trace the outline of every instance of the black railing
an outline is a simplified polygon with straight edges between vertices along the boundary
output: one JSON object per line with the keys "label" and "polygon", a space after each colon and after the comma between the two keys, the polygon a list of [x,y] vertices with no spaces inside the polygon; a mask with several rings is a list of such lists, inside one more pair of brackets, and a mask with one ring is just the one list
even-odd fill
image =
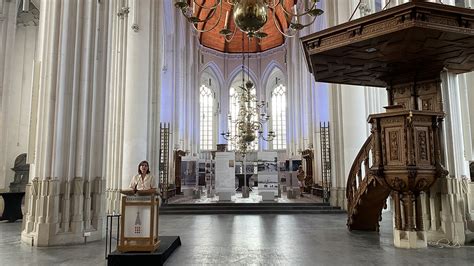
{"label": "black railing", "polygon": [[[119,242],[120,222],[121,216],[122,215],[113,213],[114,214],[107,214],[106,219],[106,240],[105,255],[105,259],[107,259],[109,254],[112,252],[112,241],[115,240],[115,249],[116,249]],[[116,220],[116,237],[113,237],[114,225],[114,220]]]}

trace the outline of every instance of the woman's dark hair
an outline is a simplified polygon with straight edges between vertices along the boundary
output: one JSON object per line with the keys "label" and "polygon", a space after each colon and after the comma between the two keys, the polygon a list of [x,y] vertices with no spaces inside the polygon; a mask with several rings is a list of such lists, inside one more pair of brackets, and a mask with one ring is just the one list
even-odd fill
{"label": "woman's dark hair", "polygon": [[150,172],[149,167],[149,163],[145,160],[143,161],[141,161],[138,165],[138,174],[141,174],[140,167],[141,165],[146,164],[148,167],[147,173],[145,174],[149,174]]}

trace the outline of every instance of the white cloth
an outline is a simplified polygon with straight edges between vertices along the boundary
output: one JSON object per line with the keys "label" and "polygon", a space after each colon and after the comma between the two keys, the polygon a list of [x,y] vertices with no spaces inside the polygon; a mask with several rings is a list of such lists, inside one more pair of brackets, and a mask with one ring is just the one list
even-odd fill
{"label": "white cloth", "polygon": [[150,189],[155,188],[155,181],[154,177],[150,174],[146,174],[143,180],[140,174],[136,174],[138,175],[133,176],[131,181],[130,184],[130,188],[134,190],[146,190]]}

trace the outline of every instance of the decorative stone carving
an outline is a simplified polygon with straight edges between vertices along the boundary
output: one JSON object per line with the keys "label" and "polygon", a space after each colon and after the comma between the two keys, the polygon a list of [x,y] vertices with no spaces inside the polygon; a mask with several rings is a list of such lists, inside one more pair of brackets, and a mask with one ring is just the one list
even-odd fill
{"label": "decorative stone carving", "polygon": [[15,167],[11,168],[15,173],[14,177],[14,181],[10,183],[10,191],[13,192],[25,192],[25,189],[28,182],[29,176],[29,164],[26,163],[27,154],[23,153],[16,157],[15,161],[14,166]]}
{"label": "decorative stone carving", "polygon": [[17,25],[26,27],[27,26],[38,26],[39,22],[39,17],[40,13],[38,9],[34,5],[30,3],[29,7],[29,11],[25,12],[18,12],[17,21]]}

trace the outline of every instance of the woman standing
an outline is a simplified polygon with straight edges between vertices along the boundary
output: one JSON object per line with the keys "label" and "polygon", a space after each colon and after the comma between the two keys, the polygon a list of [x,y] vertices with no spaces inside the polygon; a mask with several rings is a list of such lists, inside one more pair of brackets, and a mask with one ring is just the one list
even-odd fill
{"label": "woman standing", "polygon": [[138,191],[148,191],[152,192],[156,189],[155,185],[155,181],[154,176],[150,174],[149,165],[147,161],[143,161],[139,163],[138,168],[138,174],[132,177],[131,184],[130,182],[130,187],[134,192],[135,193]]}

